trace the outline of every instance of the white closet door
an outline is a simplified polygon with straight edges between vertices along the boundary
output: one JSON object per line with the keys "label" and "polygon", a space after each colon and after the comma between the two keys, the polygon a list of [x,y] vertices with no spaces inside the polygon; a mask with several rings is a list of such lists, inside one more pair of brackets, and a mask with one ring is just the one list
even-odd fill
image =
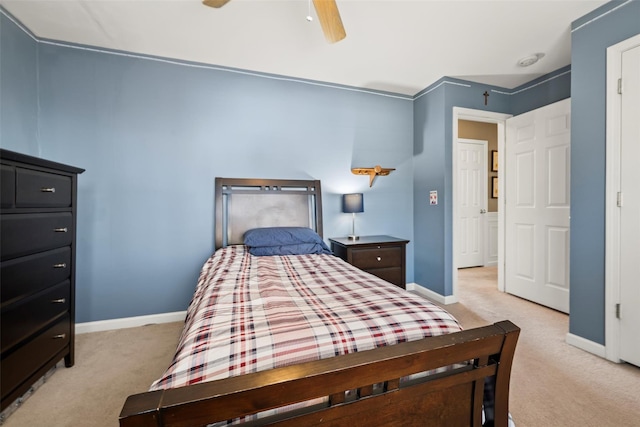
{"label": "white closet door", "polygon": [[621,96],[621,133],[620,186],[622,197],[620,212],[620,358],[640,367],[640,341],[638,334],[640,323],[640,168],[640,45],[622,53],[622,76],[623,88]]}
{"label": "white closet door", "polygon": [[505,216],[505,291],[563,312],[569,313],[569,230],[570,186],[570,98],[506,120],[507,122],[505,176],[506,199]]}

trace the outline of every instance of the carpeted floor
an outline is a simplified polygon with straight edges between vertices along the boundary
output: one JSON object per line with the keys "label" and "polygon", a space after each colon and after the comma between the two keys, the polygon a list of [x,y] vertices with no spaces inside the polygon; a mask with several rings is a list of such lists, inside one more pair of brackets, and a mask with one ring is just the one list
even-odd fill
{"label": "carpeted floor", "polygon": [[10,427],[95,427],[118,426],[118,416],[125,400],[128,395],[146,391],[152,382],[159,377],[169,364],[173,356],[182,327],[182,322],[177,322],[77,335],[75,365],[71,368],[59,367],[47,381],[12,414],[8,418],[4,425]]}
{"label": "carpeted floor", "polygon": [[592,427],[613,426],[640,426],[640,368],[625,364],[616,364],[569,345],[565,342],[569,320],[567,315],[496,290],[497,268],[460,269],[458,287],[460,303],[448,305],[446,309],[456,316],[466,328],[508,319],[522,328],[515,356],[511,382],[510,409],[517,427],[560,426]]}
{"label": "carpeted floor", "polygon": [[[511,386],[511,412],[517,427],[560,426],[640,426],[640,368],[612,363],[565,344],[565,336],[568,330],[568,316],[496,290],[496,268],[475,268],[459,270],[459,302],[445,307],[460,320],[465,329],[508,319],[522,328],[514,363]],[[76,343],[76,365],[71,369],[60,368],[3,424],[9,427],[68,427],[109,427],[118,425],[118,414],[127,395],[144,392],[169,364],[181,330],[181,322],[78,335]]]}

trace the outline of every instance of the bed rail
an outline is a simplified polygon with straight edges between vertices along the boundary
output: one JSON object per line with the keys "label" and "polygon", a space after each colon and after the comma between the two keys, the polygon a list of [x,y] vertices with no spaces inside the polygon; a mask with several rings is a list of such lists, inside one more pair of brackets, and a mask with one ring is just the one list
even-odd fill
{"label": "bed rail", "polygon": [[[293,404],[323,397],[325,403],[254,420],[245,425],[301,426],[305,425],[466,426],[481,426],[484,385],[486,380],[495,385],[495,426],[506,427],[508,423],[510,372],[520,329],[509,320],[492,325],[390,346],[180,388],[156,391],[129,396],[120,415],[120,427],[188,427],[199,426],[244,417]],[[416,380],[400,382],[401,378],[439,368],[448,368],[442,372]],[[350,389],[354,398],[344,398]],[[464,366],[450,368],[462,362]]]}

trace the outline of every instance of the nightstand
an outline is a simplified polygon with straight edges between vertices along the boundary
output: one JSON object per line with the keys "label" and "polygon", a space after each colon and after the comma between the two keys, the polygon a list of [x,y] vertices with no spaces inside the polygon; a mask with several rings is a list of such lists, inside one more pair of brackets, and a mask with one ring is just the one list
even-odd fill
{"label": "nightstand", "polygon": [[406,245],[410,240],[401,239],[390,236],[380,235],[375,236],[362,236],[357,240],[351,240],[347,238],[330,238],[331,249],[335,255],[349,263],[367,272],[375,275],[404,289],[406,280]]}

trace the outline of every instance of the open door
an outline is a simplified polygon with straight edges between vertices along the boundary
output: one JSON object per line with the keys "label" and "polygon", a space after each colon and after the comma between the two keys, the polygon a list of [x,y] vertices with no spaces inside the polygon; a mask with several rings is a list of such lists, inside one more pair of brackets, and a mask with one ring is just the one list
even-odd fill
{"label": "open door", "polygon": [[570,98],[508,119],[506,135],[506,177],[505,242],[508,249],[505,253],[505,290],[515,295],[566,313],[569,313],[569,244],[570,172]]}

